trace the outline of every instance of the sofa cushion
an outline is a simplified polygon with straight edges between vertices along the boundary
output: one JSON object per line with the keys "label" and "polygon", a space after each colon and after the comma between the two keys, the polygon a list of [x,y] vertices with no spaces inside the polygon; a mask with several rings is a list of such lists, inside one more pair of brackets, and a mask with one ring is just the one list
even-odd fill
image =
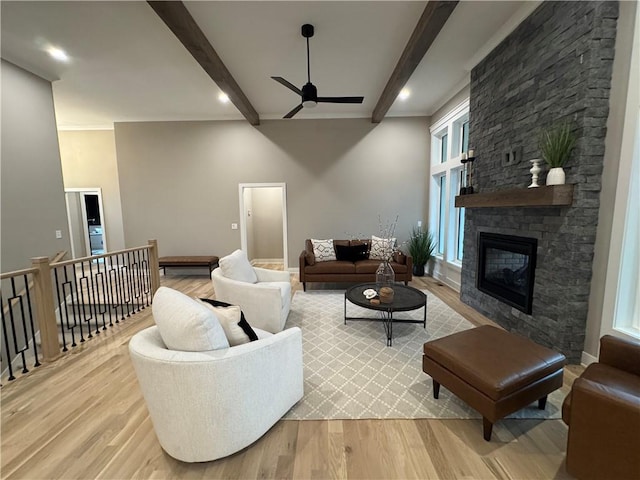
{"label": "sofa cushion", "polygon": [[247,253],[239,249],[219,260],[219,266],[221,269],[224,277],[234,280],[249,283],[256,283],[258,279],[254,270],[247,257]]}
{"label": "sofa cushion", "polygon": [[311,243],[311,239],[306,239],[305,242],[305,253],[306,261],[307,265],[314,265],[315,263],[315,257],[313,251],[313,244]]}
{"label": "sofa cushion", "polygon": [[160,287],[154,295],[152,305],[152,313],[163,341],[168,349],[182,351],[207,351],[228,348],[229,344],[224,331],[219,321],[209,309],[195,300],[180,292],[166,287]]}
{"label": "sofa cushion", "polygon": [[372,260],[363,260],[355,262],[355,273],[362,274],[375,274],[381,262],[380,260]]}
{"label": "sofa cushion", "polygon": [[355,265],[353,262],[341,261],[337,261],[319,262],[312,266],[308,266],[304,269],[306,274],[351,274],[356,273]]}
{"label": "sofa cushion", "polygon": [[[381,262],[380,260],[362,260],[355,263],[355,273],[362,274],[375,274]],[[390,262],[390,264],[393,269],[395,274],[403,274],[407,273],[407,265],[401,264],[394,262]]]}
{"label": "sofa cushion", "polygon": [[349,261],[354,262],[367,259],[368,253],[367,254],[368,247],[366,244],[354,245],[348,245],[350,246],[336,244],[335,247],[337,260],[342,261]]}
{"label": "sofa cushion", "polygon": [[385,260],[389,259],[393,254],[396,242],[396,238],[380,238],[374,235],[372,236],[371,245],[369,256],[370,259]]}
{"label": "sofa cushion", "polygon": [[313,246],[313,250],[315,262],[336,261],[336,256],[333,239],[326,239],[322,240],[318,239],[310,239]]}
{"label": "sofa cushion", "polygon": [[[252,341],[258,340],[258,337],[253,329],[250,325],[246,320],[244,313],[240,310],[240,320],[238,324],[249,338]],[[205,298],[200,298],[199,300],[213,306],[218,307],[231,307],[235,305],[217,300]]]}

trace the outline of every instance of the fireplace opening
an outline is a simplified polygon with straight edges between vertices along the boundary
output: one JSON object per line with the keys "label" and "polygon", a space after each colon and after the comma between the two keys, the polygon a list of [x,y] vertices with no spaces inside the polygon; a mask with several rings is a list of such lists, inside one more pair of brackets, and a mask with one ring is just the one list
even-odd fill
{"label": "fireplace opening", "polygon": [[478,249],[477,288],[481,291],[528,314],[532,314],[533,291],[536,261],[537,239],[480,232],[478,239]]}

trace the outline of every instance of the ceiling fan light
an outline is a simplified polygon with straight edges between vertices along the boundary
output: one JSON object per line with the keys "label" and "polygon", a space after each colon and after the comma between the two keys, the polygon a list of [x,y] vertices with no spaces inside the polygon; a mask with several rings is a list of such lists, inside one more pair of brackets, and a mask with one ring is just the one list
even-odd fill
{"label": "ceiling fan light", "polygon": [[317,103],[316,101],[310,100],[306,100],[302,102],[303,107],[308,108],[312,108],[316,107]]}

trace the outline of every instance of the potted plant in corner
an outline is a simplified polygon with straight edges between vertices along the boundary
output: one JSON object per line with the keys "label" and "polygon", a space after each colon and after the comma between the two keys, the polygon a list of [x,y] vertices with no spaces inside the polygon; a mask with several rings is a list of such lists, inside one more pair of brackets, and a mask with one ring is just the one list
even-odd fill
{"label": "potted plant in corner", "polygon": [[576,137],[572,131],[570,122],[568,122],[543,130],[540,139],[540,148],[542,156],[545,161],[549,166],[550,170],[547,174],[546,185],[561,185],[565,183],[565,174],[563,168],[571,153],[576,143]]}
{"label": "potted plant in corner", "polygon": [[425,266],[432,257],[435,249],[435,239],[432,233],[419,227],[413,227],[411,234],[408,241],[407,249],[413,260],[413,275],[420,277],[424,276],[425,272]]}

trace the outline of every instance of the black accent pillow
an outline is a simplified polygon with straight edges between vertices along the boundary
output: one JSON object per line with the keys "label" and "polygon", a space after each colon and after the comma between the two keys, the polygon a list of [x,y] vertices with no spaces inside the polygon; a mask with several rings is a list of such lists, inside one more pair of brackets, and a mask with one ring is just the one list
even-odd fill
{"label": "black accent pillow", "polygon": [[[241,318],[238,324],[249,338],[251,342],[252,341],[258,340],[258,336],[246,320],[243,312],[241,310]],[[200,298],[201,301],[208,303],[216,307],[229,307],[234,306],[231,304],[211,299],[204,298]]]}
{"label": "black accent pillow", "polygon": [[356,245],[347,246],[343,245],[335,245],[336,255],[337,260],[348,261],[355,262],[361,260],[366,260],[368,257],[367,250],[368,252],[368,244],[358,244]]}

